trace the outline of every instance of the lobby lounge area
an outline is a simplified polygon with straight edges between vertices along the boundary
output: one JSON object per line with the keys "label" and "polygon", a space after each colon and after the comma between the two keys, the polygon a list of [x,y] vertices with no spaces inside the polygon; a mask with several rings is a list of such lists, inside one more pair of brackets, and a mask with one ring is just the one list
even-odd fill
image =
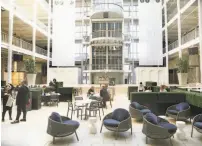
{"label": "lobby lounge area", "polygon": [[202,146],[202,0],[0,0],[1,14],[1,110],[1,146]]}

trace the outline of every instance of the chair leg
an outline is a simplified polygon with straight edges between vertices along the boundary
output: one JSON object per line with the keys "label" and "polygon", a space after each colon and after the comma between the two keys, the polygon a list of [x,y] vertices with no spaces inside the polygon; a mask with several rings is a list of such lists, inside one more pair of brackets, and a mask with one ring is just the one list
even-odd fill
{"label": "chair leg", "polygon": [[148,137],[146,135],[146,144],[148,144]]}
{"label": "chair leg", "polygon": [[102,106],[103,117],[104,115],[104,110]]}
{"label": "chair leg", "polygon": [[99,113],[100,121],[101,119],[100,108],[99,110]]}
{"label": "chair leg", "polygon": [[172,142],[172,141],[170,137],[170,142],[171,146],[173,145]]}
{"label": "chair leg", "polygon": [[115,134],[116,134],[115,137],[116,141],[118,137],[118,129]]}
{"label": "chair leg", "polygon": [[53,137],[53,144],[55,144],[55,137]]}
{"label": "chair leg", "polygon": [[103,124],[104,123],[102,123],[100,131],[100,134],[102,132]]}
{"label": "chair leg", "polygon": [[193,124],[192,126],[191,137],[193,137]]}
{"label": "chair leg", "polygon": [[76,136],[78,142],[79,140],[78,136],[75,130],[75,134]]}

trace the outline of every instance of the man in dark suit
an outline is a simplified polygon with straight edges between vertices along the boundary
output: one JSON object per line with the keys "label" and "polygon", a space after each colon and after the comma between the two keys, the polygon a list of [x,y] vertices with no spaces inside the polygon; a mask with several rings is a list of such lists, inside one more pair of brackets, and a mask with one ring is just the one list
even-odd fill
{"label": "man in dark suit", "polygon": [[109,101],[110,97],[109,92],[107,90],[107,86],[105,85],[103,85],[101,90],[100,91],[100,95],[103,99],[103,107],[106,107],[106,101]]}
{"label": "man in dark suit", "polygon": [[26,81],[23,81],[21,84],[21,86],[18,91],[17,97],[16,97],[17,113],[16,120],[12,122],[12,124],[19,123],[19,117],[20,119],[21,111],[23,111],[23,119],[20,120],[20,121],[24,121],[25,123],[26,119],[26,106],[29,101],[29,90],[27,86],[26,85]]}

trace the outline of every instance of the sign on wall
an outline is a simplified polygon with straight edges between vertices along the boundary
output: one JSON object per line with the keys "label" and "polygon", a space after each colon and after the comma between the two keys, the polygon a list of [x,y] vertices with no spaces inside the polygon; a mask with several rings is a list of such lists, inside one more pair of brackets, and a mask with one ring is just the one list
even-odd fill
{"label": "sign on wall", "polygon": [[150,2],[139,2],[138,6],[139,30],[139,41],[138,45],[139,55],[139,64],[142,65],[152,66],[153,65],[162,65],[163,63],[162,50],[163,45],[162,44],[162,9],[161,2],[156,2],[156,0],[150,0]]}
{"label": "sign on wall", "polygon": [[75,54],[75,42],[74,38],[75,32],[75,0],[53,0],[53,38],[52,47],[53,45],[52,52],[52,65],[55,66],[74,66],[75,62],[74,60]]}

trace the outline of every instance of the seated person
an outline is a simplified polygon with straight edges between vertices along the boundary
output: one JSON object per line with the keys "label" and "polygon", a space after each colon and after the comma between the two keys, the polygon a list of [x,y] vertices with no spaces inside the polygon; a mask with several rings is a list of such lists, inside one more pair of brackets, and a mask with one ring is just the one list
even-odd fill
{"label": "seated person", "polygon": [[107,86],[105,85],[103,85],[101,90],[100,91],[100,97],[104,98],[103,99],[103,107],[106,107],[106,101],[109,101],[110,97],[109,92],[107,90]]}
{"label": "seated person", "polygon": [[140,84],[138,87],[138,92],[144,92],[145,89],[143,84],[142,83],[141,81]]}
{"label": "seated person", "polygon": [[167,92],[166,87],[165,85],[161,85],[160,88],[160,92]]}
{"label": "seated person", "polygon": [[145,92],[152,92],[151,87],[150,86],[146,88]]}
{"label": "seated person", "polygon": [[88,96],[93,95],[95,93],[94,88],[94,86],[93,86],[88,90],[87,95]]}

